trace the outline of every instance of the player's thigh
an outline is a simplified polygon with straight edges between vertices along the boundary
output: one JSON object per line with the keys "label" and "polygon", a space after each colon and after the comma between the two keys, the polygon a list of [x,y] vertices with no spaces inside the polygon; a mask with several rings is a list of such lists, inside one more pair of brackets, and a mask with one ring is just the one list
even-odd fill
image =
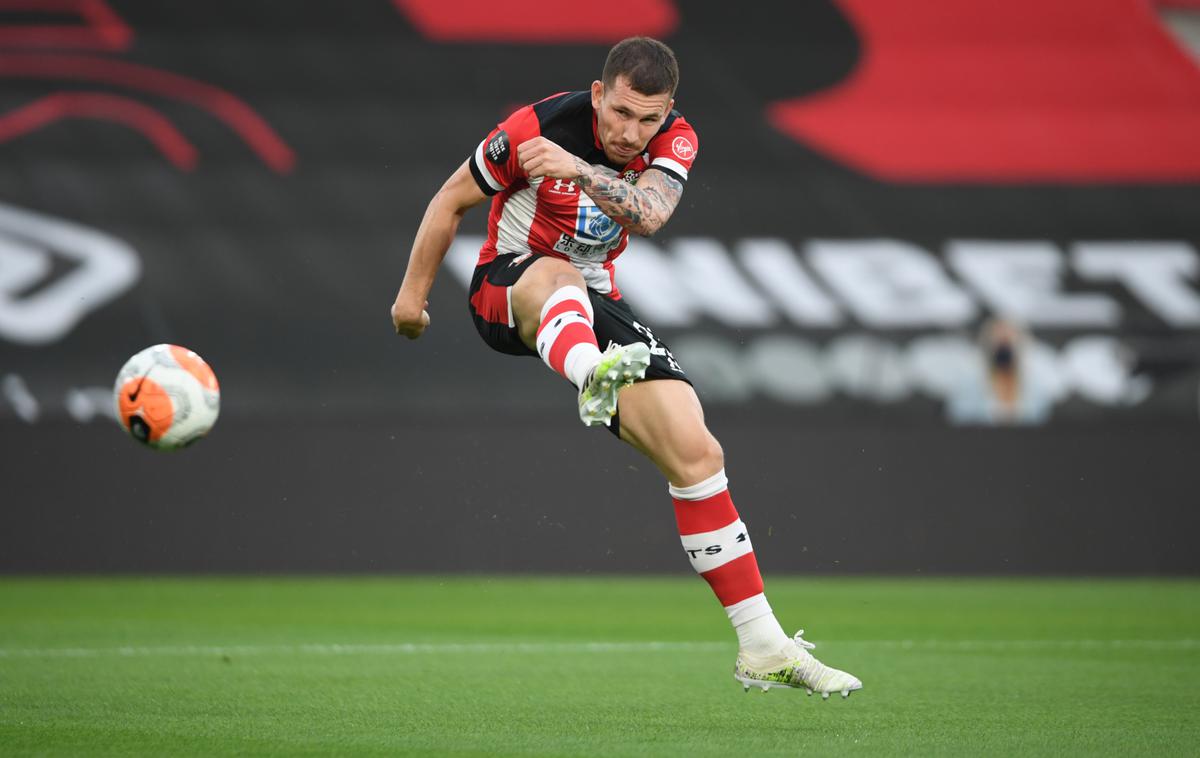
{"label": "player's thigh", "polygon": [[534,346],[542,308],[547,299],[561,287],[574,285],[586,291],[586,285],[580,272],[568,261],[548,256],[538,256],[536,260],[526,268],[512,288],[512,304],[514,317],[522,340],[530,349]]}
{"label": "player's thigh", "polygon": [[639,382],[622,390],[619,396],[620,437],[647,456],[661,470],[671,483],[677,486],[689,486],[704,480],[718,472],[725,464],[720,446],[705,424],[702,406],[692,386],[682,380],[660,379]]}

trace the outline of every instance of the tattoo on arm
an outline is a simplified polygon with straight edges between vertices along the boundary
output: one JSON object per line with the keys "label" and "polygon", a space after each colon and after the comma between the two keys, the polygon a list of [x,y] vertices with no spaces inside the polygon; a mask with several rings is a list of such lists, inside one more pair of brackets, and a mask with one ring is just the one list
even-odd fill
{"label": "tattoo on arm", "polygon": [[646,235],[652,234],[662,227],[671,216],[682,194],[683,184],[665,172],[656,169],[644,171],[636,187],[625,181],[614,171],[605,167],[588,164],[576,156],[574,165],[579,173],[577,181],[603,212],[615,221],[634,233]]}

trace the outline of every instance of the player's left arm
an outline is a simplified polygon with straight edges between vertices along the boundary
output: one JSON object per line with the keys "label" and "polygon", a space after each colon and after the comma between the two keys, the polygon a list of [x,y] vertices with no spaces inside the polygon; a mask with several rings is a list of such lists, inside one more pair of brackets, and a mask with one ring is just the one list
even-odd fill
{"label": "player's left arm", "polygon": [[604,213],[631,232],[648,237],[663,227],[672,215],[683,193],[683,183],[667,173],[651,167],[645,170],[635,185],[629,184],[614,171],[605,167],[588,164],[581,159],[575,158],[576,168],[579,172],[577,182]]}
{"label": "player's left arm", "polygon": [[631,232],[648,237],[661,229],[674,212],[682,195],[683,183],[666,172],[651,168],[643,172],[636,185],[629,184],[610,168],[590,164],[543,137],[537,137],[518,145],[518,155],[522,167],[531,178],[540,176],[576,181],[605,214]]}

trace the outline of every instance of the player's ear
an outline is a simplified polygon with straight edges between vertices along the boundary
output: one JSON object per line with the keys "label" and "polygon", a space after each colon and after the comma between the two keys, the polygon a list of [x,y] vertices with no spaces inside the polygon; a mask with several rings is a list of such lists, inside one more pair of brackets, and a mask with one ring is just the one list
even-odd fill
{"label": "player's ear", "polygon": [[604,91],[603,81],[597,80],[591,84],[591,102],[594,110],[600,110],[600,105]]}

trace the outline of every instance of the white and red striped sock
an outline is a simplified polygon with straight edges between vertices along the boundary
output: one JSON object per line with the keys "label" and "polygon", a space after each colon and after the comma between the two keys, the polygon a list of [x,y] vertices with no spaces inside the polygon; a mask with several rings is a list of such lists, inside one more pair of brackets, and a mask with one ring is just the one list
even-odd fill
{"label": "white and red striped sock", "polygon": [[681,540],[694,569],[708,582],[727,613],[738,635],[741,650],[759,656],[774,656],[788,643],[788,637],[776,619],[764,593],[764,586],[746,527],[739,517],[728,491],[728,481],[723,469],[715,475],[697,484],[686,487],[669,486]]}
{"label": "white and red striped sock", "polygon": [[569,285],[556,290],[547,300],[542,309],[536,338],[537,352],[548,366],[578,387],[582,386],[599,360],[601,355],[593,328],[593,317],[592,306],[586,293],[577,286]]}

